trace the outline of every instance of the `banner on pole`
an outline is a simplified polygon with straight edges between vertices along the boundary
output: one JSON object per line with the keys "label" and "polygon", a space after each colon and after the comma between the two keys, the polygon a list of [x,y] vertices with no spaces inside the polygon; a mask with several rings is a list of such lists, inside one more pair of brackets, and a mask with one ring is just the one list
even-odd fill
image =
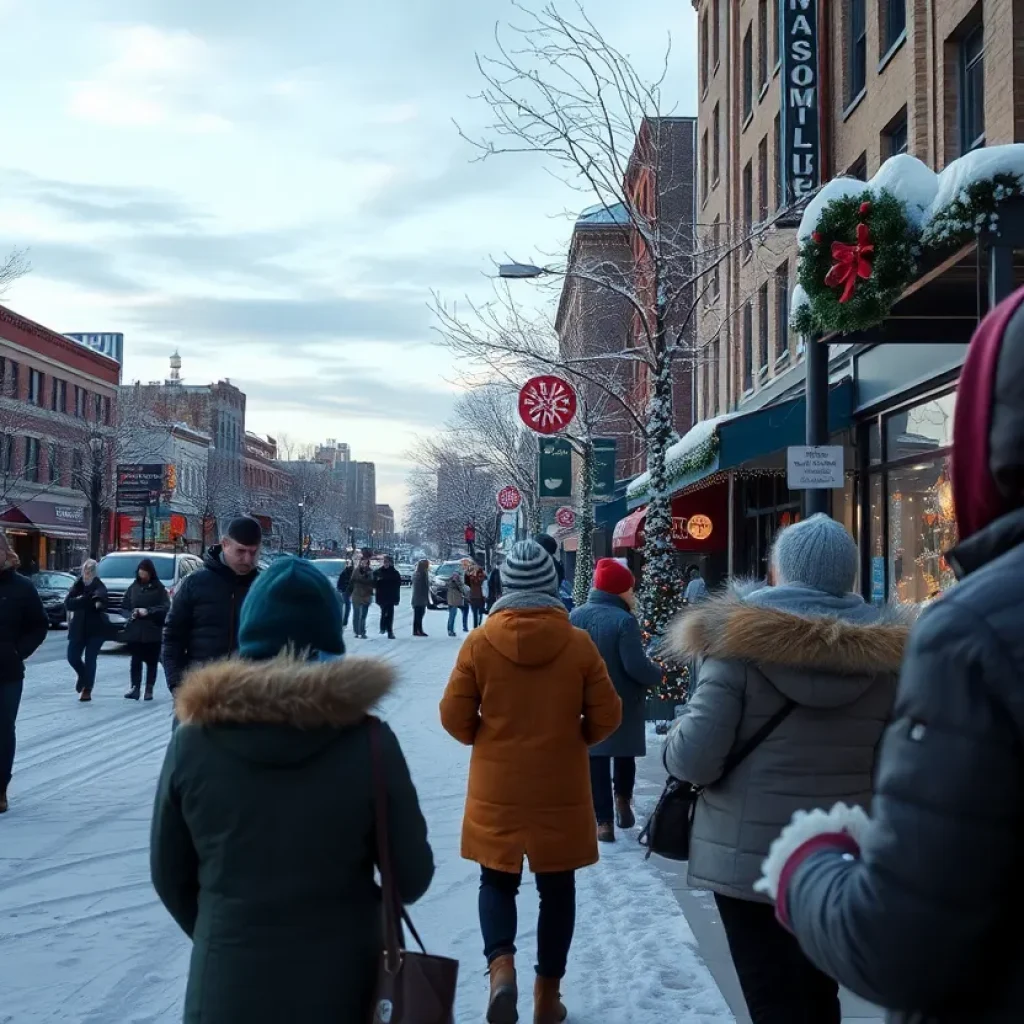
{"label": "banner on pole", "polygon": [[595,467],[593,492],[595,500],[609,500],[614,497],[616,478],[616,439],[595,439],[593,443]]}
{"label": "banner on pole", "polygon": [[572,497],[572,448],[570,442],[563,438],[540,438],[540,445],[538,479],[539,485],[538,492],[541,499],[562,499]]}

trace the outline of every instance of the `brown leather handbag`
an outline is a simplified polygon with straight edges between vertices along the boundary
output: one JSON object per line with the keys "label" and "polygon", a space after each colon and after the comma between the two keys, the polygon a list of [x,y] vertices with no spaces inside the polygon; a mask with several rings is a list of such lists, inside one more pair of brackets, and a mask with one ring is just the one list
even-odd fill
{"label": "brown leather handbag", "polygon": [[[407,912],[402,905],[392,869],[387,815],[388,795],[380,739],[380,722],[371,716],[370,722],[373,768],[378,856],[381,884],[383,911],[384,947],[376,985],[370,1024],[453,1024],[458,974],[458,961],[428,954]],[[402,921],[419,947],[419,953],[402,949]]]}

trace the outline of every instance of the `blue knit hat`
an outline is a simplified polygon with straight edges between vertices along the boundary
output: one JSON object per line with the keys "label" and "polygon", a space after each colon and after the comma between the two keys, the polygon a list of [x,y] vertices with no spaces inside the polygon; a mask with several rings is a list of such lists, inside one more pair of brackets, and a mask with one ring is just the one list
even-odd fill
{"label": "blue knit hat", "polygon": [[293,557],[274,560],[271,566],[260,574],[252,585],[242,607],[239,635],[239,651],[242,657],[254,660],[272,659],[289,646],[296,651],[341,655],[345,650],[342,638],[342,608],[335,589],[324,573],[308,560]]}
{"label": "blue knit hat", "polygon": [[525,540],[516,543],[507,556],[500,569],[503,592],[526,592],[541,593],[556,597],[558,593],[558,576],[553,558],[534,540]]}
{"label": "blue knit hat", "polygon": [[858,553],[856,545],[849,533],[841,524],[828,516],[820,513],[786,528],[778,535],[773,547],[772,558],[777,584],[803,585],[837,596],[846,595],[853,590],[858,568]]}

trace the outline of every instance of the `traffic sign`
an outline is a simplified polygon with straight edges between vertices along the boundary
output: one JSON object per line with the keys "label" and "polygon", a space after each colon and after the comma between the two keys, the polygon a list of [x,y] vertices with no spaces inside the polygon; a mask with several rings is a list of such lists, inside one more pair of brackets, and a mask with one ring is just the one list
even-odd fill
{"label": "traffic sign", "polygon": [[524,424],[537,433],[545,435],[555,434],[569,426],[577,411],[577,399],[573,388],[565,381],[553,375],[543,375],[532,378],[523,385],[519,395],[519,413]]}
{"label": "traffic sign", "polygon": [[519,508],[522,501],[522,496],[519,490],[511,484],[499,490],[497,497],[497,504],[503,511],[512,512]]}

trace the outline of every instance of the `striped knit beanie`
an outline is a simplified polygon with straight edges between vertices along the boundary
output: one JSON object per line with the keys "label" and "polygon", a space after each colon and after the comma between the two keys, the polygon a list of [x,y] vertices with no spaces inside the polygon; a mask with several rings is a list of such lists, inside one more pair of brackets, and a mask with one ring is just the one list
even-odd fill
{"label": "striped knit beanie", "polygon": [[532,540],[524,540],[515,544],[501,567],[501,576],[503,592],[526,592],[541,593],[557,597],[558,591],[558,579],[555,564],[550,555],[538,544]]}

